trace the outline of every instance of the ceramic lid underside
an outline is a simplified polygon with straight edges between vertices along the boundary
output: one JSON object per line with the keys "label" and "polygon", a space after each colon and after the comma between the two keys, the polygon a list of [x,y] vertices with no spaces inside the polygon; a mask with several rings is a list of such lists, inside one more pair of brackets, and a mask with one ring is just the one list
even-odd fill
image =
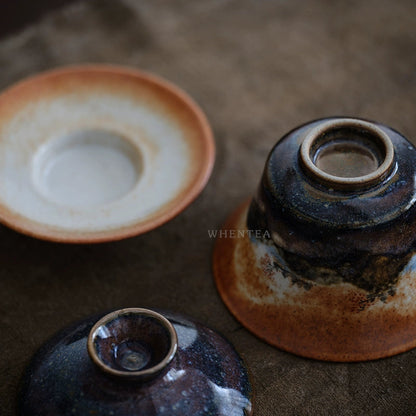
{"label": "ceramic lid underside", "polygon": [[91,414],[106,416],[156,415],[177,416],[189,415],[198,416],[247,416],[252,414],[251,389],[246,370],[242,361],[232,346],[217,333],[182,316],[166,313],[162,313],[173,325],[178,337],[178,349],[172,361],[163,373],[152,381],[143,383],[129,382],[108,376],[97,369],[87,354],[87,338],[90,330],[99,317],[89,318],[62,331],[43,346],[35,356],[25,375],[19,402],[19,414],[23,416],[32,416],[41,414],[45,416],[66,415],[82,415]]}

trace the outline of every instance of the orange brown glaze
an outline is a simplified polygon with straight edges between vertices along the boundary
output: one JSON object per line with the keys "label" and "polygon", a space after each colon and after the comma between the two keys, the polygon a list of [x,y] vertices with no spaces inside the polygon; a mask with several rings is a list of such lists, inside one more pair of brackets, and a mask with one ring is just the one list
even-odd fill
{"label": "orange brown glaze", "polygon": [[[277,270],[264,246],[268,244],[252,240],[247,235],[243,238],[218,238],[215,245],[213,266],[217,288],[224,302],[237,319],[258,337],[279,348],[302,356],[321,360],[347,362],[378,359],[406,351],[416,346],[416,279],[410,268],[406,268],[399,278],[395,295],[387,297],[385,301],[369,298],[365,290],[348,283],[321,284],[309,281],[307,285],[292,281]],[[224,229],[246,230],[247,202],[233,214],[225,225]]]}
{"label": "orange brown glaze", "polygon": [[215,145],[211,129],[205,116],[196,103],[184,92],[172,84],[155,76],[132,69],[108,65],[82,65],[53,70],[26,79],[5,90],[0,96],[0,134],[3,124],[30,103],[36,103],[40,96],[42,101],[55,98],[76,91],[78,99],[101,91],[133,101],[138,99],[181,126],[191,155],[192,164],[188,168],[187,180],[174,198],[144,219],[115,228],[94,231],[70,230],[37,222],[18,213],[8,206],[0,202],[0,221],[12,229],[37,238],[58,242],[75,243],[95,243],[122,239],[144,233],[161,225],[173,218],[188,206],[198,195],[206,185],[213,167],[215,155]]}

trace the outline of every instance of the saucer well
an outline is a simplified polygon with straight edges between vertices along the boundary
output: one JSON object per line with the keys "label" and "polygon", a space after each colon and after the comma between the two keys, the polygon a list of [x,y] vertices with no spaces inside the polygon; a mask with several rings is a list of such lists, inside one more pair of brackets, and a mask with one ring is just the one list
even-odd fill
{"label": "saucer well", "polygon": [[122,239],[144,233],[172,219],[191,203],[203,189],[210,175],[214,161],[215,147],[211,129],[205,116],[193,100],[177,87],[162,79],[133,69],[107,65],[83,65],[52,70],[23,80],[0,94],[0,221],[9,227],[28,235],[47,240],[71,243],[92,243]]}

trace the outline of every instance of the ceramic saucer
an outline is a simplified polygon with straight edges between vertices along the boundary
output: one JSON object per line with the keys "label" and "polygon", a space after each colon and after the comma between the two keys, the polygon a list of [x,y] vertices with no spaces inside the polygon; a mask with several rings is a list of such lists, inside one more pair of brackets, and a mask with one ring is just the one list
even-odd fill
{"label": "ceramic saucer", "polygon": [[103,65],[87,65],[53,70],[24,80],[0,94],[0,221],[17,231],[46,240],[75,243],[90,243],[122,239],[146,232],[170,220],[192,202],[205,186],[212,169],[215,151],[212,133],[206,118],[194,101],[172,84],[154,76],[132,69]]}

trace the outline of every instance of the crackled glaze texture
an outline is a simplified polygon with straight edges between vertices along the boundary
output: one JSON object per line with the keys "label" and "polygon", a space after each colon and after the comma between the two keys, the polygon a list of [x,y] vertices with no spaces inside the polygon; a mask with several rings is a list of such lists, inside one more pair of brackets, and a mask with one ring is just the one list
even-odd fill
{"label": "crackled glaze texture", "polygon": [[[243,239],[218,239],[214,256],[214,270],[219,291],[228,307],[241,322],[261,338],[283,349],[305,356],[324,360],[353,361],[380,358],[408,350],[416,345],[416,260],[415,256],[416,226],[416,150],[402,135],[387,126],[354,119],[343,118],[318,120],[295,129],[281,139],[270,153],[257,194],[249,206],[245,204],[230,219],[225,228],[241,230],[260,230],[261,240],[253,234]],[[334,141],[332,152],[344,149],[332,164],[325,160],[320,166],[339,175],[328,182],[324,175],[317,176],[302,164],[300,150],[305,139],[323,124],[336,122],[342,124],[344,137]],[[367,140],[372,140],[373,130],[388,138],[387,143],[392,146],[393,158],[383,165],[387,153],[376,140],[366,145]],[[381,168],[377,181],[366,181],[367,175]],[[346,138],[348,147],[339,141]]]}
{"label": "crackled glaze texture", "polygon": [[[92,361],[87,351],[87,339],[92,328],[100,317],[93,317],[63,330],[41,348],[32,361],[25,375],[19,401],[19,414],[23,416],[90,415],[107,416],[160,415],[173,416],[194,415],[243,416],[252,414],[251,390],[246,370],[242,361],[232,346],[217,333],[184,317],[164,312],[163,314],[173,326],[177,336],[177,350],[173,357],[162,370],[149,380],[145,381],[110,375]],[[111,331],[117,340],[119,331]],[[158,337],[164,331],[157,329]]]}

